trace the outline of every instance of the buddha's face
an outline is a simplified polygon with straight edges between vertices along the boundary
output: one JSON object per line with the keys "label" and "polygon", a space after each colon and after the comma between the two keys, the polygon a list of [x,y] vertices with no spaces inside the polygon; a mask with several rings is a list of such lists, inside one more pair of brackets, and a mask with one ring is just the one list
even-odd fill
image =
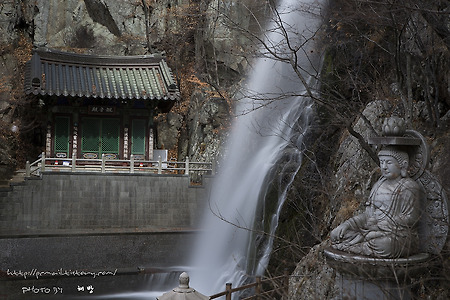
{"label": "buddha's face", "polygon": [[384,176],[386,179],[391,180],[395,179],[401,176],[401,167],[397,160],[394,157],[381,155],[383,156],[379,156],[380,165],[382,176]]}

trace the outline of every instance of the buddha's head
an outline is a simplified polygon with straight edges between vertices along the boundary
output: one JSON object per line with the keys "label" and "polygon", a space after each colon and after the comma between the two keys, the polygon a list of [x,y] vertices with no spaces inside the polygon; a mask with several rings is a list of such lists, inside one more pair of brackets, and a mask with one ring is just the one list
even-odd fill
{"label": "buddha's head", "polygon": [[395,179],[399,177],[407,177],[408,175],[409,158],[409,154],[396,148],[391,146],[392,147],[387,147],[381,150],[378,154],[382,176],[389,180]]}

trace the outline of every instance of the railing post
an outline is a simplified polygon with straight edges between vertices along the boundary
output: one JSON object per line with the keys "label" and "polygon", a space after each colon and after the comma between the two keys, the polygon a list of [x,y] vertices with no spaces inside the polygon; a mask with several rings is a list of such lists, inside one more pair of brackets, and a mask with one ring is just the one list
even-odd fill
{"label": "railing post", "polygon": [[45,170],[45,152],[42,152],[41,157],[41,172],[44,172]]}
{"label": "railing post", "polygon": [[188,175],[189,176],[190,169],[189,166],[189,157],[186,157],[185,164],[185,175]]}
{"label": "railing post", "polygon": [[158,174],[162,174],[162,160],[161,156],[158,156]]}
{"label": "railing post", "polygon": [[130,156],[130,173],[134,173],[134,156],[132,153]]}
{"label": "railing post", "polygon": [[287,299],[289,290],[289,270],[286,268],[284,271],[284,288],[283,286],[284,290],[286,299]]}
{"label": "railing post", "polygon": [[75,172],[76,170],[76,156],[74,153],[72,156],[72,172]]}
{"label": "railing post", "polygon": [[30,177],[31,173],[31,171],[30,162],[28,161],[26,161],[25,175],[26,177]]}
{"label": "railing post", "polygon": [[257,276],[256,278],[256,282],[255,291],[256,299],[258,300],[260,299],[259,295],[260,297],[262,287],[261,284],[261,276]]}
{"label": "railing post", "polygon": [[231,300],[232,293],[231,289],[232,291],[232,283],[226,283],[226,300]]}
{"label": "railing post", "polygon": [[101,173],[105,173],[105,160],[106,162],[105,154],[102,154],[101,170]]}

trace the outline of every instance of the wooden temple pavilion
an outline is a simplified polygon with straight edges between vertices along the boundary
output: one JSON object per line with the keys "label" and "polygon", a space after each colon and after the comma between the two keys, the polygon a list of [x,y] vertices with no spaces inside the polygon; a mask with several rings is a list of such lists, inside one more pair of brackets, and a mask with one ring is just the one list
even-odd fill
{"label": "wooden temple pavilion", "polygon": [[54,157],[63,159],[72,157],[88,159],[97,159],[103,155],[108,159],[129,159],[132,154],[137,159],[153,159],[153,153],[155,136],[153,117],[157,112],[167,112],[180,97],[180,93],[170,69],[161,55],[130,56],[102,56],[70,53],[42,48],[33,51],[32,59],[26,65],[25,84],[25,92],[30,95],[36,95],[47,107],[47,127],[45,153],[46,157]]}

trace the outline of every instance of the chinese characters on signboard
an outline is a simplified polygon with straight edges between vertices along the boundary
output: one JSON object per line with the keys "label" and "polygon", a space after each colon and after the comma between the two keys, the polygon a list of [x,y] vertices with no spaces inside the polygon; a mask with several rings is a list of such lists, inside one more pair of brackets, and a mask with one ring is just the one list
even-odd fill
{"label": "chinese characters on signboard", "polygon": [[88,114],[92,114],[113,115],[115,112],[115,107],[111,106],[89,106],[88,109]]}

